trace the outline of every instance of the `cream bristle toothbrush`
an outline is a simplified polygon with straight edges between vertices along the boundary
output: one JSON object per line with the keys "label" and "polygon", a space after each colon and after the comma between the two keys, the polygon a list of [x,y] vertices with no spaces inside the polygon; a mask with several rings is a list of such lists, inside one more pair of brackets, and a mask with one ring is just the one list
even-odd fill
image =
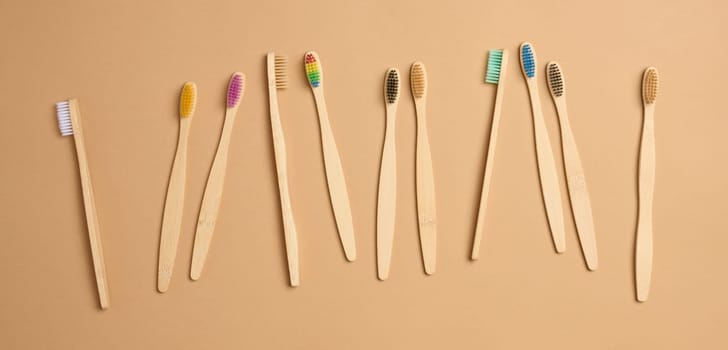
{"label": "cream bristle toothbrush", "polygon": [[414,62],[411,67],[410,75],[411,79],[411,91],[415,103],[417,124],[416,159],[416,179],[418,222],[421,247],[425,273],[429,275],[434,274],[436,267],[436,206],[433,170],[426,118],[427,78],[425,67],[422,62]]}
{"label": "cream bristle toothbrush", "polygon": [[188,137],[193,115],[196,107],[197,91],[196,85],[191,82],[186,82],[182,89],[179,106],[180,123],[178,143],[167,191],[160,240],[160,246],[158,268],[158,280],[157,287],[158,291],[163,293],[168,290],[175,262],[184,205],[187,152]]}
{"label": "cream bristle toothbrush", "polygon": [[642,95],[644,111],[644,116],[640,152],[639,175],[639,209],[635,255],[635,268],[637,300],[643,302],[647,300],[650,288],[653,256],[653,221],[652,217],[655,180],[655,156],[654,111],[659,85],[659,77],[657,69],[653,67],[649,67],[644,71],[642,85]]}
{"label": "cream bristle toothbrush", "polygon": [[590,201],[582,165],[570,124],[567,112],[565,82],[564,76],[560,66],[557,62],[548,62],[547,67],[547,79],[550,92],[559,118],[567,186],[576,227],[587,268],[592,271],[597,269],[598,265],[597,249],[594,226]]}
{"label": "cream bristle toothbrush", "polygon": [[277,90],[287,88],[288,84],[287,69],[287,57],[277,55],[271,51],[267,56],[267,67],[270,116],[279,192],[285,244],[290,283],[292,287],[298,286],[300,281],[299,253],[297,232],[293,214],[289,188],[285,139],[279,111]]}
{"label": "cream bristle toothbrush", "polygon": [[94,271],[99,298],[100,307],[106,310],[109,306],[109,292],[103,250],[92,185],[86,156],[83,132],[79,105],[76,98],[56,103],[57,118],[61,135],[66,136],[72,135],[74,140],[79,168],[86,219]]}
{"label": "cream bristle toothbrush", "polygon": [[219,212],[225,179],[228,156],[228,151],[239,105],[243,95],[245,75],[236,71],[230,78],[226,96],[226,109],[223,128],[214,160],[209,175],[200,210],[194,242],[190,276],[192,280],[198,280],[201,275],[209,250]]}
{"label": "cream bristle toothbrush", "polygon": [[477,219],[473,245],[470,259],[475,260],[479,259],[480,248],[485,226],[485,217],[490,186],[494,167],[495,155],[498,134],[502,105],[503,95],[508,57],[508,50],[504,49],[494,49],[489,51],[485,80],[485,83],[497,85],[488,147],[482,186],[479,209]]}
{"label": "cream bristle toothbrush", "polygon": [[329,120],[324,96],[323,81],[323,73],[318,55],[314,52],[307,52],[304,57],[304,63],[305,71],[315,99],[320,125],[323,152],[326,175],[330,197],[341,241],[347,261],[352,261],[356,260],[356,251],[355,238],[347,187],[342,166]]}
{"label": "cream bristle toothbrush", "polygon": [[386,124],[385,135],[380,172],[378,195],[377,222],[377,256],[378,276],[379,280],[386,280],[389,274],[395,227],[397,179],[396,162],[396,134],[395,130],[396,122],[396,113],[398,104],[400,80],[399,71],[393,67],[386,71],[384,87],[384,96],[386,108]]}
{"label": "cream bristle toothbrush", "polygon": [[552,237],[556,251],[560,253],[565,252],[565,238],[562,202],[554,156],[542,111],[537,80],[536,63],[536,55],[530,43],[525,42],[520,45],[520,57],[522,72],[528,87],[533,116],[537,158],[542,193]]}

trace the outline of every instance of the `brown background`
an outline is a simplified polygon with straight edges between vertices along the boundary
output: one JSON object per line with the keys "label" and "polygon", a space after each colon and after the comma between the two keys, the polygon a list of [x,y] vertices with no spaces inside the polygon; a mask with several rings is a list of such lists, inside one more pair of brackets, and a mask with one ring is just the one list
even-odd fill
{"label": "brown background", "polygon": [[[5,1],[0,2],[0,112],[0,181],[2,242],[0,246],[0,348],[7,349],[596,349],[728,349],[727,225],[726,221],[728,118],[719,106],[725,101],[726,5],[721,1],[499,1],[64,1]],[[547,60],[559,60],[566,74],[569,106],[592,197],[600,258],[599,271],[585,270],[571,219],[567,216],[567,253],[558,256],[553,250],[540,194],[527,92],[517,61],[517,45],[525,39],[534,43],[541,76]],[[425,61],[429,75],[429,118],[439,209],[438,272],[429,278],[423,274],[417,237],[414,183],[414,117],[408,82],[404,84],[397,128],[399,186],[397,228],[390,281],[377,282],[374,246],[377,180],[384,131],[383,74],[390,65],[406,72],[414,60]],[[642,70],[652,64],[661,70],[661,90],[657,105],[657,175],[653,288],[648,303],[636,304],[633,289],[633,246],[637,205],[636,169],[642,113],[639,88]],[[192,128],[185,213],[175,273],[169,293],[160,296],[155,290],[158,241],[165,192],[178,134],[177,101],[180,88],[187,79],[198,83],[200,99]],[[301,244],[302,287],[288,288],[267,104],[264,56],[270,49],[290,56],[290,88],[279,95],[289,151],[292,195]],[[316,50],[322,57],[328,106],[348,182],[360,256],[353,264],[344,261],[327,195],[314,102],[303,73],[302,60],[306,50]],[[222,124],[227,80],[236,69],[247,74],[247,86],[234,133],[221,214],[204,275],[197,283],[187,278],[197,213]],[[103,313],[98,307],[72,140],[58,136],[53,103],[72,97],[80,101],[111,286],[111,308]],[[495,87],[482,83],[487,50],[502,47],[512,50],[482,261],[468,261]],[[541,78],[543,109],[560,165],[557,118]]]}

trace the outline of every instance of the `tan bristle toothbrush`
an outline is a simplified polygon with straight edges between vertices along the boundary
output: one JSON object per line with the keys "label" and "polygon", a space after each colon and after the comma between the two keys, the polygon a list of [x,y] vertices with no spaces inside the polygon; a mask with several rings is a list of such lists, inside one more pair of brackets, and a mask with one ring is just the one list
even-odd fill
{"label": "tan bristle toothbrush", "polygon": [[300,284],[299,252],[297,232],[294,219],[288,183],[288,176],[285,137],[280,116],[278,101],[278,90],[287,88],[288,84],[287,69],[287,58],[271,52],[267,54],[267,67],[270,117],[277,175],[284,234],[285,246],[289,273],[290,285],[294,287]]}
{"label": "tan bristle toothbrush", "polygon": [[647,301],[650,289],[653,255],[653,220],[652,216],[655,181],[655,154],[654,113],[659,84],[659,77],[657,69],[653,67],[649,67],[644,71],[642,85],[642,95],[644,111],[644,116],[640,152],[639,175],[639,209],[635,255],[635,268],[637,300],[642,302]]}
{"label": "tan bristle toothbrush", "polygon": [[100,307],[106,310],[109,306],[109,290],[99,226],[93,191],[87,159],[85,148],[84,138],[79,105],[76,98],[56,103],[57,118],[61,135],[66,136],[72,135],[74,140],[79,168],[79,173],[81,181],[86,220],[95,277],[99,298]]}
{"label": "tan bristle toothbrush", "polygon": [[489,140],[482,186],[479,209],[477,219],[473,245],[470,259],[475,260],[479,259],[480,248],[485,226],[485,217],[489,192],[494,166],[495,155],[502,105],[503,95],[508,57],[508,50],[504,49],[495,49],[489,51],[485,80],[485,83],[497,85]]}
{"label": "tan bristle toothbrush", "polygon": [[347,188],[341,162],[329,120],[324,96],[323,81],[323,73],[318,55],[314,52],[307,52],[304,57],[304,63],[305,71],[315,99],[319,119],[325,168],[330,197],[341,241],[347,261],[352,261],[356,260],[356,248],[354,230]]}
{"label": "tan bristle toothbrush", "polygon": [[547,79],[549,88],[558,116],[560,124],[564,162],[568,191],[577,232],[586,264],[588,269],[592,271],[597,269],[598,265],[597,249],[591,205],[582,165],[570,124],[567,112],[565,81],[560,65],[556,62],[548,62],[547,67]]}
{"label": "tan bristle toothbrush", "polygon": [[191,82],[186,82],[182,89],[179,106],[180,124],[177,149],[170,177],[165,204],[160,239],[160,246],[158,268],[158,280],[157,287],[158,291],[163,293],[168,290],[175,262],[184,205],[188,137],[193,115],[196,107],[197,91],[196,85]]}
{"label": "tan bristle toothbrush", "polygon": [[527,84],[529,93],[533,116],[537,158],[542,193],[552,237],[556,251],[560,253],[565,252],[565,236],[561,195],[553,152],[542,111],[537,80],[536,63],[535,53],[530,43],[524,41],[520,48],[520,53],[522,72]]}
{"label": "tan bristle toothbrush", "polygon": [[425,66],[422,62],[414,62],[411,67],[410,75],[411,79],[411,91],[415,103],[417,119],[416,164],[416,180],[418,221],[421,247],[425,273],[429,275],[434,274],[436,267],[436,223],[437,225],[434,179],[426,116],[427,78]]}
{"label": "tan bristle toothbrush", "polygon": [[225,180],[229,146],[239,105],[243,95],[245,77],[241,72],[236,72],[230,77],[226,97],[226,109],[223,128],[214,160],[209,175],[202,202],[198,220],[194,243],[190,276],[192,280],[198,280],[201,275],[209,250],[219,212]]}
{"label": "tan bristle toothbrush", "polygon": [[386,71],[384,86],[384,96],[386,108],[386,124],[384,144],[382,154],[378,193],[377,224],[377,256],[378,276],[379,280],[386,280],[389,274],[395,228],[397,183],[396,158],[396,134],[395,130],[396,122],[396,113],[398,104],[400,81],[399,71],[395,68],[391,68]]}

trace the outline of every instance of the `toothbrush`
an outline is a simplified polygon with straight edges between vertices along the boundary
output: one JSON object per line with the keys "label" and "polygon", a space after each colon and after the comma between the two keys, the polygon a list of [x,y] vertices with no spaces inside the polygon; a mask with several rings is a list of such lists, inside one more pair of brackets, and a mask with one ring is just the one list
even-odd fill
{"label": "toothbrush", "polygon": [[501,113],[506,71],[508,59],[508,50],[504,49],[495,49],[489,51],[485,80],[485,83],[493,84],[497,85],[489,142],[487,153],[479,208],[471,257],[472,260],[478,260],[480,251],[481,242],[484,231],[487,203],[494,166],[496,146]]}
{"label": "toothbrush", "polygon": [[73,135],[77,156],[81,181],[86,218],[94,270],[101,309],[107,309],[109,306],[109,292],[105,264],[93,191],[87,160],[79,105],[76,98],[56,103],[57,118],[61,135],[66,136]]}
{"label": "toothbrush", "polygon": [[289,274],[290,284],[293,288],[300,284],[298,241],[296,227],[293,214],[288,183],[287,161],[285,139],[279,111],[277,89],[286,89],[288,85],[287,70],[287,57],[277,55],[271,51],[267,56],[268,89],[269,95],[269,106],[274,150],[283,224],[284,236]]}
{"label": "toothbrush", "polygon": [[557,172],[552,149],[542,111],[536,74],[536,56],[531,44],[525,41],[520,48],[521,63],[522,71],[528,87],[533,115],[537,157],[542,193],[552,237],[556,251],[560,253],[565,252],[565,239],[562,204],[559,184],[557,177]]}
{"label": "toothbrush", "polygon": [[583,169],[568,117],[566,101],[565,80],[560,65],[556,62],[548,62],[547,67],[547,79],[550,92],[559,117],[565,169],[567,180],[567,186],[578,235],[582,250],[588,269],[592,271],[596,270],[598,266],[597,249],[591,206]]}
{"label": "toothbrush", "polygon": [[644,303],[648,298],[651,278],[653,251],[653,224],[652,220],[653,200],[655,181],[655,157],[654,112],[659,84],[659,77],[657,69],[649,66],[644,72],[642,86],[642,93],[644,112],[644,117],[640,152],[639,175],[639,211],[636,244],[635,268],[637,300]]}
{"label": "toothbrush", "polygon": [[162,293],[168,290],[174,266],[180,231],[184,204],[187,152],[188,137],[193,115],[196,107],[197,91],[196,85],[190,81],[184,84],[181,94],[179,106],[180,124],[178,143],[168,187],[161,231],[157,290]]}
{"label": "toothbrush", "polygon": [[225,119],[217,150],[210,172],[203,197],[194,242],[190,276],[192,280],[198,280],[201,275],[208,253],[218,215],[224,185],[228,156],[228,151],[237,111],[243,94],[245,77],[241,72],[236,72],[230,77],[226,98],[226,108]]}
{"label": "toothbrush", "polygon": [[356,260],[356,249],[350,205],[343,170],[330,124],[324,96],[323,81],[323,73],[318,55],[314,52],[307,52],[304,59],[305,71],[315,99],[320,125],[324,162],[330,197],[341,241],[347,261],[352,261]]}
{"label": "toothbrush", "polygon": [[417,203],[420,240],[425,271],[429,276],[435,272],[436,262],[436,207],[433,171],[426,119],[427,76],[424,64],[420,62],[414,62],[411,67],[411,91],[415,103],[417,119],[416,172]]}
{"label": "toothbrush", "polygon": [[395,226],[396,208],[396,197],[397,185],[395,129],[396,123],[396,116],[399,94],[399,70],[390,67],[385,74],[384,94],[386,109],[386,126],[380,173],[378,195],[377,226],[377,254],[378,276],[380,280],[386,280],[389,274]]}

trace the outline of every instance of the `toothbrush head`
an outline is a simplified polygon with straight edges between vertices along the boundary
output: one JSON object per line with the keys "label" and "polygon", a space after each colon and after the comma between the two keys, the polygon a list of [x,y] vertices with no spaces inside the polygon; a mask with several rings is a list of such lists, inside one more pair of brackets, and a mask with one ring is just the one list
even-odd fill
{"label": "toothbrush head", "polygon": [[275,85],[277,89],[284,89],[288,87],[287,61],[287,56],[275,55],[274,56]]}
{"label": "toothbrush head", "polygon": [[502,60],[503,58],[503,49],[493,49],[489,51],[485,80],[485,83],[498,84],[500,80]]}
{"label": "toothbrush head", "polygon": [[62,136],[69,136],[74,134],[71,118],[70,101],[67,100],[56,103],[56,107],[58,124],[60,132]]}
{"label": "toothbrush head", "polygon": [[659,84],[659,77],[657,69],[653,67],[648,67],[645,71],[643,75],[642,88],[642,92],[643,102],[646,104],[654,104],[656,100],[658,92]]}
{"label": "toothbrush head", "polygon": [[191,82],[186,82],[184,85],[181,92],[179,106],[179,113],[181,118],[186,118],[191,117],[194,113],[196,105],[197,93],[197,89],[195,83]]}
{"label": "toothbrush head", "polygon": [[410,75],[411,79],[411,89],[413,97],[417,99],[425,97],[427,92],[427,79],[425,67],[422,62],[416,62],[412,64],[411,69]]}
{"label": "toothbrush head", "polygon": [[311,51],[306,53],[304,58],[305,68],[306,74],[310,84],[314,89],[320,86],[322,82],[322,73],[318,56],[315,52]]}
{"label": "toothbrush head", "polygon": [[239,72],[235,72],[232,76],[229,82],[227,93],[227,108],[234,108],[238,106],[242,98],[244,90],[244,81],[245,75]]}
{"label": "toothbrush head", "polygon": [[549,88],[551,93],[554,98],[563,96],[565,92],[565,84],[563,75],[560,66],[557,62],[553,61],[547,64],[547,79]]}
{"label": "toothbrush head", "polygon": [[387,72],[385,80],[385,96],[387,104],[392,104],[397,102],[399,95],[399,73],[398,69],[394,68],[389,68]]}
{"label": "toothbrush head", "polygon": [[536,62],[536,56],[532,46],[529,42],[525,42],[521,44],[520,51],[521,65],[523,73],[527,79],[536,78],[536,68],[535,70]]}

